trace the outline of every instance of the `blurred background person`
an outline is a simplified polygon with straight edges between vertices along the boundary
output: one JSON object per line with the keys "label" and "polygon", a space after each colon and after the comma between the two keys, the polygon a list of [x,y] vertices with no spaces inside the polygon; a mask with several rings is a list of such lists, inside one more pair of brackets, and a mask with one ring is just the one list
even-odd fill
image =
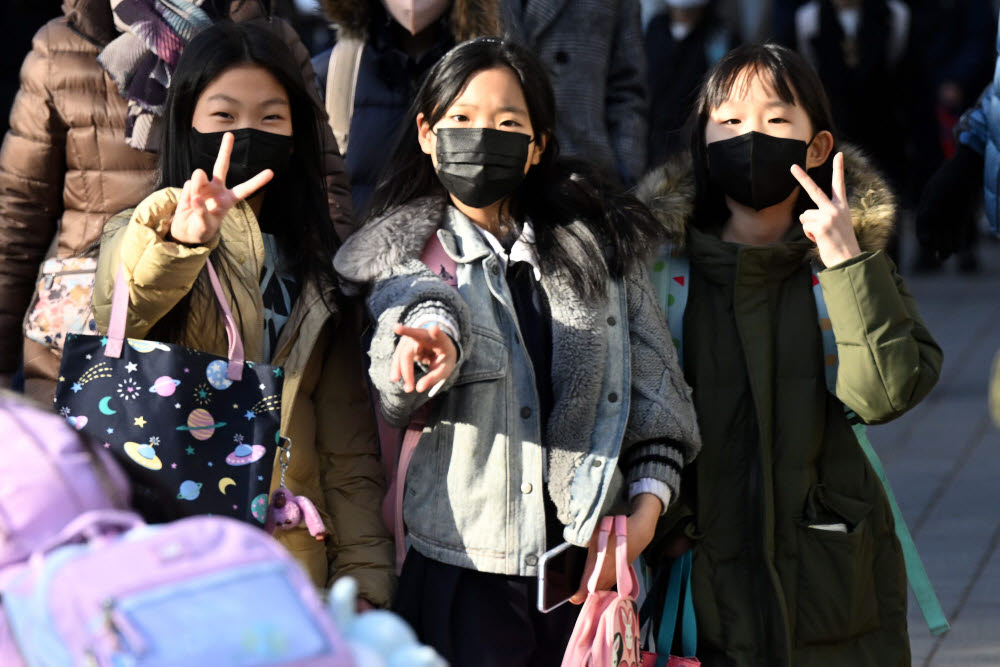
{"label": "blurred background person", "polygon": [[556,133],[562,155],[588,161],[610,178],[630,187],[642,176],[647,165],[648,111],[646,84],[646,65],[641,28],[639,0],[501,0],[503,28],[507,36],[532,48],[547,67],[555,90],[558,118]]}
{"label": "blurred background person", "polygon": [[[371,195],[393,148],[417,89],[429,69],[455,44],[475,37],[500,34],[498,0],[428,0],[422,3],[419,11],[411,11],[408,2],[397,0],[323,0],[323,7],[329,20],[333,22],[338,44],[313,58],[319,91],[324,97],[333,132],[345,157],[355,212],[359,220],[366,214]],[[340,71],[340,81],[330,79],[330,71]]]}
{"label": "blurred background person", "polygon": [[651,167],[662,164],[671,154],[687,148],[682,129],[690,114],[695,97],[706,72],[731,49],[736,45],[736,38],[717,16],[715,3],[711,0],[658,0],[659,12],[650,17],[645,26],[645,38],[650,106],[650,137],[648,147],[648,162]]}

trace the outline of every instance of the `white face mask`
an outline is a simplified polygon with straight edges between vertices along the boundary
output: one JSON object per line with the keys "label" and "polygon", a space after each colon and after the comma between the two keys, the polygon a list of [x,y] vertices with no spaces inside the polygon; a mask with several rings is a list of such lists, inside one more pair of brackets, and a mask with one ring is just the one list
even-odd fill
{"label": "white face mask", "polygon": [[678,42],[682,41],[692,32],[693,28],[692,24],[680,23],[675,23],[677,22],[671,24],[670,29],[673,39]]}
{"label": "white face mask", "polygon": [[425,29],[441,16],[450,4],[450,0],[382,0],[383,4],[393,19],[411,33],[415,35]]}

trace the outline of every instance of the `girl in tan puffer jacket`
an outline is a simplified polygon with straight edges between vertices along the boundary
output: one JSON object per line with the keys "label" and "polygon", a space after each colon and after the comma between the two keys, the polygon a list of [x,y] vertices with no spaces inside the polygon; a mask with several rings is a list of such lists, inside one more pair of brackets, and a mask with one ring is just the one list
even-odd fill
{"label": "girl in tan puffer jacket", "polygon": [[[60,361],[57,351],[22,336],[22,322],[33,296],[39,268],[46,257],[67,257],[81,254],[96,243],[108,217],[137,203],[155,187],[156,155],[131,148],[125,141],[127,106],[111,77],[104,71],[96,58],[120,33],[115,24],[111,0],[63,0],[64,16],[50,21],[34,37],[32,50],[26,57],[21,70],[21,86],[11,112],[10,127],[0,151],[0,300],[0,386],[8,386],[20,363],[24,363],[26,392],[44,402],[51,402]],[[346,176],[331,133],[322,134],[330,213],[342,239],[352,229],[353,219]],[[276,18],[267,23],[291,48],[307,82],[314,80],[308,53],[288,23]],[[232,0],[228,9],[234,21],[247,21],[262,18],[261,4],[253,0]]]}
{"label": "girl in tan puffer jacket", "polygon": [[[178,63],[166,102],[164,147],[159,161],[163,188],[109,222],[102,240],[93,302],[99,328],[106,331],[115,276],[121,266],[131,296],[125,332],[130,337],[173,342],[215,354],[227,354],[227,340],[204,265],[211,260],[238,322],[247,360],[281,366],[285,375],[281,400],[281,433],[293,442],[284,483],[293,494],[308,497],[320,512],[330,539],[326,544],[314,540],[303,526],[277,534],[308,570],[317,586],[326,587],[336,577],[350,573],[359,583],[361,597],[376,605],[388,605],[394,588],[393,551],[379,511],[384,489],[373,416],[363,376],[359,313],[338,292],[331,261],[337,242],[324,194],[318,133],[323,124],[322,112],[310,97],[290,52],[272,33],[256,25],[226,23],[211,26],[192,39]],[[281,475],[275,472],[271,486],[277,487]]]}

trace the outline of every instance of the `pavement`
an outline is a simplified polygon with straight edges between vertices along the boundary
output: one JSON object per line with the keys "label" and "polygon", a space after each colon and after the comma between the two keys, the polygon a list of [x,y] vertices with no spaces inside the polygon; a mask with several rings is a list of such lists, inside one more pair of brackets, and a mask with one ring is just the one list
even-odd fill
{"label": "pavement", "polygon": [[870,428],[869,437],[881,457],[900,506],[951,625],[950,632],[938,637],[931,636],[915,603],[910,595],[909,629],[914,666],[933,667],[1000,666],[1000,431],[988,415],[987,394],[992,361],[1000,346],[1000,242],[985,238],[978,250],[983,269],[973,276],[958,273],[954,258],[935,274],[903,273],[906,281],[916,299],[923,319],[944,351],[944,364],[938,384],[922,403],[892,423]]}

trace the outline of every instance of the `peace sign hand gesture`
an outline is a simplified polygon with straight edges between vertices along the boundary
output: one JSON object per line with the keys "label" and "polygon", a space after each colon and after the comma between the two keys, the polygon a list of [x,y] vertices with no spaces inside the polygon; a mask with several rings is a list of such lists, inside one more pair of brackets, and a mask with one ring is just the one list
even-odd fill
{"label": "peace sign hand gesture", "polygon": [[257,191],[273,178],[273,172],[268,168],[249,180],[230,189],[226,189],[226,178],[235,136],[228,132],[223,136],[211,181],[202,169],[196,169],[189,180],[185,182],[171,223],[170,234],[173,240],[189,245],[205,245],[218,234],[222,221],[231,208]]}
{"label": "peace sign hand gesture", "polygon": [[834,266],[860,254],[861,250],[854,231],[846,190],[843,153],[838,153],[833,159],[832,198],[828,198],[822,190],[800,166],[794,164],[791,169],[792,174],[817,206],[817,208],[808,210],[800,215],[800,221],[807,237],[816,244],[821,260],[826,267]]}

